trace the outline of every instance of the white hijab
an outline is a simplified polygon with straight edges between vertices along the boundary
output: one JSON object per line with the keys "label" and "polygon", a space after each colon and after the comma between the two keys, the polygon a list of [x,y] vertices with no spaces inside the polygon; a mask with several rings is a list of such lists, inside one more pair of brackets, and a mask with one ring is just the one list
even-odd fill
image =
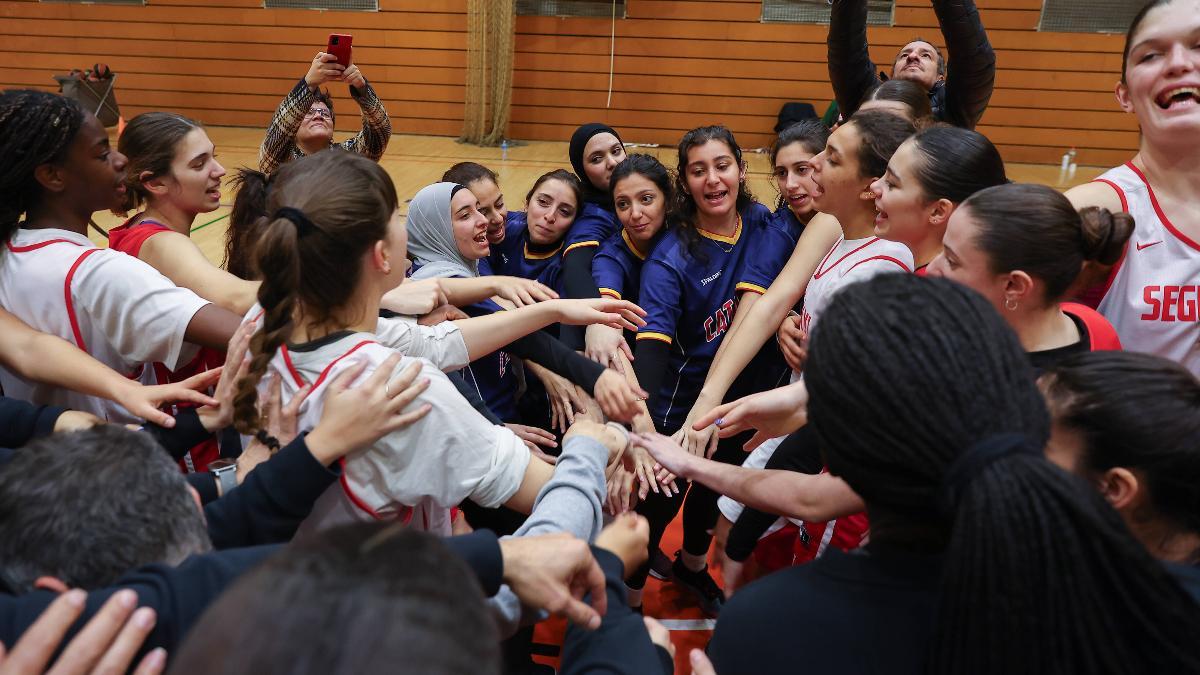
{"label": "white hijab", "polygon": [[471,278],[479,276],[477,261],[467,259],[459,251],[454,235],[450,209],[452,195],[460,186],[454,183],[440,182],[421,189],[410,202],[406,226],[409,239],[408,250],[418,266],[412,276],[413,280],[448,277]]}

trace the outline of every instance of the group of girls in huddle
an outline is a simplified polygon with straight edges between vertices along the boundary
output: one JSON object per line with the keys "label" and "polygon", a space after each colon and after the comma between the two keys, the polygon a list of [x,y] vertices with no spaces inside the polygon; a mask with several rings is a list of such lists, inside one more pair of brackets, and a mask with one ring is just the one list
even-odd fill
{"label": "group of girls in huddle", "polygon": [[[903,82],[885,83],[832,134],[814,121],[783,129],[769,155],[779,196],[774,213],[750,194],[742,149],[728,128],[706,125],[683,135],[673,171],[650,155],[628,154],[617,130],[595,123],[578,128],[569,146],[571,168],[543,174],[527,192],[524,211],[509,210],[496,174],[480,164],[458,164],[412,199],[405,220],[392,181],[376,162],[333,150],[290,162],[270,176],[242,170],[222,268],[209,262],[188,235],[196,216],[217,209],[224,170],[202,126],[177,114],[149,113],[133,119],[114,150],[97,119],[63,97],[27,90],[0,93],[0,239],[0,321],[61,337],[37,348],[74,368],[34,368],[1,354],[4,394],[129,422],[169,394],[129,395],[137,385],[88,385],[77,374],[103,372],[96,380],[201,386],[239,327],[254,331],[250,361],[236,397],[235,428],[244,435],[261,434],[260,399],[277,390],[285,402],[304,396],[300,426],[317,421],[331,378],[364,363],[366,377],[401,352],[398,369],[419,372],[428,414],[346,458],[342,479],[316,505],[307,527],[390,517],[445,533],[461,503],[471,524],[513,530],[553,473],[554,426],[564,429],[578,412],[630,423],[636,443],[608,478],[614,512],[634,507],[650,522],[649,561],[626,579],[634,607],[650,572],[683,585],[714,615],[742,582],[742,565],[779,514],[794,519],[788,561],[832,560],[824,567],[739,593],[717,631],[713,652],[720,673],[765,672],[795,655],[783,631],[798,617],[823,626],[830,652],[845,656],[871,607],[841,597],[810,602],[814,574],[894,581],[913,571],[909,615],[891,615],[896,655],[956,672],[1006,664],[989,645],[1045,643],[1042,664],[1076,665],[1081,635],[1110,644],[1113,662],[1137,670],[1129,640],[1155,646],[1161,667],[1195,662],[1177,638],[1197,622],[1169,575],[1151,570],[1115,515],[1036,456],[1048,439],[1051,459],[1101,486],[1141,541],[1192,589],[1200,535],[1180,504],[1194,504],[1195,452],[1172,441],[1193,433],[1184,422],[1145,426],[1104,388],[1128,385],[1148,409],[1175,410],[1166,398],[1191,399],[1200,365],[1200,223],[1193,206],[1200,193],[1200,112],[1196,0],[1154,0],[1129,29],[1118,98],[1143,129],[1135,159],[1064,196],[1047,187],[1009,183],[997,149],[980,133],[926,122],[928,98]],[[1119,641],[1107,623],[1055,640],[1023,634],[1087,617],[1009,615],[983,597],[982,552],[1016,586],[1061,598],[1029,605],[1131,612],[1138,629]],[[1065,536],[1053,560],[1083,566],[1094,593],[1050,583],[1043,568],[1010,551],[1014,530],[1043,543]],[[85,235],[91,214],[104,209],[131,216],[100,250]],[[1161,454],[1139,456],[1108,436],[1127,432],[1120,419],[1154,437]],[[940,597],[935,582],[914,572],[910,552],[946,554]],[[673,562],[658,550],[664,531],[682,508],[684,541]],[[193,449],[191,470],[240,447],[236,437]],[[725,584],[714,581],[705,564],[716,532]],[[771,593],[793,594],[793,618],[770,613]],[[869,563],[860,564],[835,552],[861,546],[871,527]],[[1137,356],[1094,354],[1123,347],[1171,358],[1179,367]],[[1032,374],[1044,373],[1043,390],[1057,424],[1053,434]],[[1105,591],[1133,583],[1145,602]],[[815,611],[826,606],[849,607],[836,622]],[[1173,383],[1169,397],[1150,382]],[[1030,442],[994,437],[1021,432]]]}

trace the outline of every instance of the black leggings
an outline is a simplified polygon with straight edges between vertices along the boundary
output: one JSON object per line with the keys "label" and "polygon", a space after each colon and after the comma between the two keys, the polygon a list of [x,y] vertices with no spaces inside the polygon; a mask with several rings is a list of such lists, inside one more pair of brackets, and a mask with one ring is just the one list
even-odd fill
{"label": "black leggings", "polygon": [[[815,433],[810,425],[806,425],[784,439],[764,468],[786,470],[813,475],[820,473],[823,467],[823,462]],[[753,552],[760,538],[778,518],[778,514],[773,514],[746,507],[730,531],[726,542],[725,553],[732,560],[740,562],[745,561]]]}
{"label": "black leggings", "polygon": [[[650,527],[649,551],[652,555],[659,547],[664,531],[683,507],[683,551],[697,556],[706,555],[712,539],[710,531],[716,523],[718,513],[717,504],[719,494],[698,483],[691,483],[685,494],[666,497],[660,493],[651,492],[638,506],[636,511],[648,519]],[[720,441],[711,459],[728,464],[740,465],[746,455],[742,447],[752,434],[746,432]],[[646,562],[627,581],[629,587],[637,589],[643,588],[649,571],[649,561]]]}

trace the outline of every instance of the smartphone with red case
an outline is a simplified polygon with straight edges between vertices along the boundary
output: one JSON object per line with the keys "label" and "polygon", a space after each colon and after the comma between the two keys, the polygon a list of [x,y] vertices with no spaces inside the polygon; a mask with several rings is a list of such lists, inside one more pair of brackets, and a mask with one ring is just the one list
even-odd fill
{"label": "smartphone with red case", "polygon": [[337,62],[344,67],[350,67],[352,58],[352,35],[346,34],[330,34],[328,40],[326,52],[337,57]]}

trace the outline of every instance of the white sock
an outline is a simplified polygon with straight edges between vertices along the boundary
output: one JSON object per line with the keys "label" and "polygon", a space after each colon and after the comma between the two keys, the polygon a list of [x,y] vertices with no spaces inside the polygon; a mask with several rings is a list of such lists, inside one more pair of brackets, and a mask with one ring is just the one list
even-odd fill
{"label": "white sock", "polygon": [[706,554],[699,555],[695,555],[683,550],[681,553],[681,559],[686,568],[694,572],[699,572],[705,569],[706,565]]}
{"label": "white sock", "polygon": [[628,603],[631,608],[641,606],[643,602],[642,595],[643,597],[643,589],[633,589],[627,587],[627,591]]}

